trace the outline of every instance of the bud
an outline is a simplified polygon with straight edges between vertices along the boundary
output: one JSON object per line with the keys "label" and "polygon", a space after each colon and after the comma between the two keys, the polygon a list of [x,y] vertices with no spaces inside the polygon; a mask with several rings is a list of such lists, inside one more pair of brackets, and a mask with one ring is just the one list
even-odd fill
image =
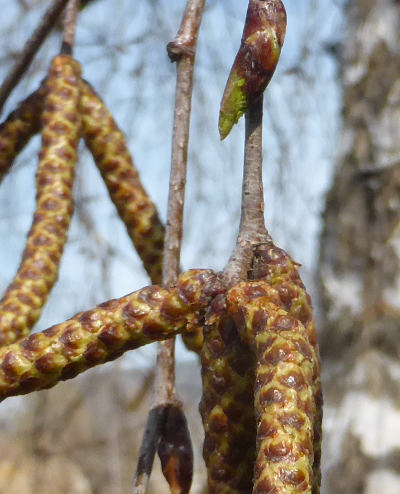
{"label": "bud", "polygon": [[220,108],[219,127],[221,141],[228,135],[234,125],[247,110],[249,106],[261,96],[269,83],[272,77],[278,62],[286,31],[286,13],[282,0],[250,0],[240,47],[231,70],[225,89]]}

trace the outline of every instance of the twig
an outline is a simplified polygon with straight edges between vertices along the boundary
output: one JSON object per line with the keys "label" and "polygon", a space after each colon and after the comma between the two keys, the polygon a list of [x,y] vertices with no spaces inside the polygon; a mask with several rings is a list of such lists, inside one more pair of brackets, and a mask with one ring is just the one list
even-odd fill
{"label": "twig", "polygon": [[258,240],[260,236],[265,235],[266,231],[264,217],[264,201],[262,177],[262,130],[263,108],[263,98],[262,96],[250,106],[245,116],[245,147],[244,168],[242,192],[241,218],[239,232],[240,237],[246,238],[250,241]]}
{"label": "twig", "polygon": [[0,113],[9,96],[29,67],[35,55],[52,29],[65,6],[68,0],[54,0],[49,8],[44,15],[39,25],[27,41],[22,51],[0,88]]}
{"label": "twig", "polygon": [[[179,273],[180,253],[181,249],[186,177],[189,134],[195,53],[198,34],[205,3],[205,0],[188,0],[181,26],[176,37],[167,47],[171,61],[177,61],[177,76],[172,150],[167,219],[163,264],[163,284],[167,286],[175,284]],[[156,390],[156,399],[158,404],[168,403],[175,399],[174,339],[164,344],[159,344],[157,359]]]}
{"label": "twig", "polygon": [[75,37],[77,18],[80,4],[80,0],[69,0],[66,10],[64,20],[64,26],[63,39],[61,49],[61,53],[69,55],[72,55],[75,41]]}
{"label": "twig", "polygon": [[263,107],[263,98],[262,96],[249,106],[245,119],[245,146],[244,167],[242,191],[241,218],[238,239],[235,249],[224,272],[224,280],[229,287],[241,280],[245,280],[249,271],[255,245],[271,239],[265,227],[264,212],[264,202],[262,176],[262,129]]}
{"label": "twig", "polygon": [[[163,284],[167,286],[175,284],[179,273],[179,269],[181,245],[187,162],[193,81],[193,73],[196,47],[199,29],[206,0],[188,0],[180,28],[176,37],[167,47],[168,54],[172,62],[177,62],[177,75],[172,150],[167,219],[163,265]],[[155,386],[155,409],[161,409],[166,410],[165,406],[176,403],[175,376],[175,340],[158,344]],[[141,451],[152,464],[160,435],[152,434],[151,436],[145,434],[142,442]],[[142,494],[146,491],[150,469],[141,472],[138,464],[134,485],[133,494]],[[158,420],[163,423],[166,419],[166,414],[158,414]],[[153,427],[162,432],[162,428],[158,424]]]}

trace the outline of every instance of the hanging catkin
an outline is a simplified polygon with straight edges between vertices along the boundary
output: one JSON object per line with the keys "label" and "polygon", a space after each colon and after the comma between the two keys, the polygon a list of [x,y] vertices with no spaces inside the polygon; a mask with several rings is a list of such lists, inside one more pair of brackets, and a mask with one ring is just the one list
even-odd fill
{"label": "hanging catkin", "polygon": [[232,318],[227,314],[225,295],[221,293],[212,303],[207,315],[204,331],[204,343],[201,354],[202,374],[203,387],[200,407],[205,433],[203,452],[208,474],[208,487],[210,494],[236,494],[250,492],[252,488],[253,467],[255,458],[255,440],[256,436],[253,397],[255,362],[251,348],[244,344],[238,334]]}
{"label": "hanging catkin", "polygon": [[155,206],[149,197],[141,182],[136,168],[133,163],[124,135],[121,131],[104,103],[87,82],[81,82],[82,93],[80,105],[82,121],[82,134],[86,144],[91,152],[103,178],[112,199],[123,221],[147,272],[153,283],[161,283],[162,257],[165,230],[160,220]]}
{"label": "hanging catkin", "polygon": [[80,126],[78,110],[80,69],[79,64],[67,55],[61,55],[54,58],[51,65],[45,88],[46,93],[42,118],[42,146],[39,157],[39,163],[36,178],[36,207],[32,225],[28,235],[20,266],[16,275],[0,303],[0,345],[8,344],[27,334],[39,317],[53,285],[57,279],[59,266],[73,209],[72,189]]}
{"label": "hanging catkin", "polygon": [[[92,154],[119,214],[150,278],[153,283],[161,283],[162,263],[164,243],[165,229],[161,222],[156,208],[143,186],[127,145],[125,137],[105,104],[88,83],[83,80],[81,101],[82,133],[85,141]],[[203,342],[202,327],[182,336],[187,349],[200,353]]]}
{"label": "hanging catkin", "polygon": [[41,125],[41,119],[45,90],[45,84],[42,84],[39,88],[23,101],[19,103],[18,107],[14,110],[0,126],[0,182],[11,167],[16,157],[29,141],[32,136],[39,132]]}
{"label": "hanging catkin", "polygon": [[253,268],[253,276],[259,280],[240,284],[227,293],[228,309],[246,343],[253,346],[257,363],[255,393],[255,405],[257,417],[257,458],[255,467],[254,493],[263,493],[276,489],[276,494],[304,492],[318,494],[320,484],[320,454],[322,403],[319,357],[310,299],[299,276],[297,264],[291,260],[287,253],[270,242],[258,247]]}

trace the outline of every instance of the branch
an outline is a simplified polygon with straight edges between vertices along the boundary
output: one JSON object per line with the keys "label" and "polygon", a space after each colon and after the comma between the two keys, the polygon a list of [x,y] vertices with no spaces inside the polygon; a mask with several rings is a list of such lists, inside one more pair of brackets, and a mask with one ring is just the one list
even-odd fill
{"label": "branch", "polygon": [[[182,237],[183,211],[184,206],[187,162],[193,81],[193,73],[196,47],[199,29],[206,0],[188,0],[180,28],[176,37],[167,47],[168,54],[172,62],[178,62],[173,135],[167,220],[162,273],[164,286],[175,285],[179,272],[180,256]],[[155,386],[155,393],[156,407],[162,407],[176,402],[175,379],[175,340],[159,343],[157,354],[157,364]],[[148,438],[145,434],[140,451],[147,452],[146,457],[153,461],[156,448],[161,436]],[[138,467],[135,479],[133,493],[137,494],[146,492],[150,471],[139,479],[140,472]],[[165,414],[158,415],[160,421],[166,421]],[[157,430],[163,429],[157,426]]]}
{"label": "branch", "polygon": [[[181,249],[185,192],[190,121],[196,44],[203,11],[206,0],[188,0],[184,15],[179,32],[174,40],[167,47],[168,53],[172,61],[177,61],[177,77],[171,164],[166,232],[163,262],[163,285],[168,286],[175,284],[179,273],[180,255]],[[157,359],[156,390],[157,404],[169,403],[175,400],[174,340],[159,344]]]}
{"label": "branch", "polygon": [[64,23],[63,39],[61,49],[62,54],[72,55],[75,41],[75,36],[77,20],[80,4],[80,0],[69,0],[66,10],[63,25]]}
{"label": "branch", "polygon": [[16,61],[0,88],[0,113],[9,96],[29,67],[34,57],[40,48],[42,44],[54,26],[59,16],[67,3],[67,0],[54,0],[52,4],[44,15],[39,25],[25,44],[23,50]]}

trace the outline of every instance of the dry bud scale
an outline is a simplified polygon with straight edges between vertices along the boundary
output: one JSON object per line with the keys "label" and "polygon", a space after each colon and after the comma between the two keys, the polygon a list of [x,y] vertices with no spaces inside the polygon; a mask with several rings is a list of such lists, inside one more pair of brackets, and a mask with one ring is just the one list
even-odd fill
{"label": "dry bud scale", "polygon": [[[80,121],[78,111],[80,70],[79,64],[70,57],[62,55],[53,59],[45,86],[45,98],[42,119],[42,145],[36,179],[36,207],[32,225],[28,235],[20,266],[14,279],[6,291],[0,303],[0,345],[11,343],[17,339],[26,335],[39,317],[52,287],[57,279],[59,266],[73,209],[72,189],[80,128]],[[26,137],[35,129],[33,125],[26,134]]]}
{"label": "dry bud scale", "polygon": [[193,475],[193,453],[189,430],[186,418],[181,404],[179,402],[168,407],[167,417],[164,426],[164,430],[158,448],[158,453],[161,463],[163,474],[169,485],[171,494],[188,494],[191,487]]}
{"label": "dry bud scale", "polygon": [[231,70],[222,99],[219,118],[219,129],[221,140],[228,136],[233,126],[247,110],[249,106],[260,97],[271,80],[278,62],[286,31],[286,12],[282,0],[250,0],[240,47]]}

